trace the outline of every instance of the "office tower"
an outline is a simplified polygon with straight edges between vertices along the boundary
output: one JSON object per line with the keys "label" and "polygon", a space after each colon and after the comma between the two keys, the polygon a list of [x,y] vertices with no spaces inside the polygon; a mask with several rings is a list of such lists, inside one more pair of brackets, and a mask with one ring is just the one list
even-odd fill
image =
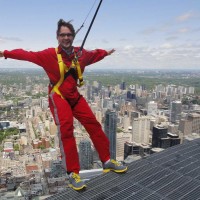
{"label": "office tower", "polygon": [[180,139],[178,135],[176,134],[171,133],[167,133],[167,137],[165,138],[159,138],[158,141],[158,147],[165,149],[175,145],[180,144]]}
{"label": "office tower", "polygon": [[132,111],[130,111],[129,114],[130,115],[130,119],[131,121],[135,118],[139,118],[140,116],[140,112]]}
{"label": "office tower", "polygon": [[133,155],[134,154],[139,155],[140,147],[139,145],[127,142],[124,144],[124,159],[126,159],[129,155]]}
{"label": "office tower", "polygon": [[52,178],[61,177],[66,175],[66,172],[64,168],[61,160],[55,160],[51,162],[51,168],[50,177]]}
{"label": "office tower", "polygon": [[153,127],[152,142],[152,147],[160,147],[160,139],[165,138],[167,138],[167,133],[168,129],[165,127],[161,125],[157,125]]}
{"label": "office tower", "polygon": [[142,90],[146,90],[146,85],[144,84],[141,85]]}
{"label": "office tower", "polygon": [[40,97],[40,107],[43,109],[48,109],[48,104],[49,106],[48,99],[45,97]]}
{"label": "office tower", "polygon": [[200,132],[200,114],[196,113],[192,113],[190,114],[189,114],[187,119],[191,122],[192,122],[192,133],[196,133],[199,134]]}
{"label": "office tower", "polygon": [[170,139],[170,147],[175,145],[180,144],[181,139],[179,137],[177,134],[169,133],[167,134],[169,141]]}
{"label": "office tower", "polygon": [[107,110],[105,114],[105,118],[104,129],[107,136],[110,142],[110,153],[111,159],[116,159],[116,134],[117,118],[116,113],[115,111]]}
{"label": "office tower", "polygon": [[179,131],[178,130],[179,125],[177,124],[169,124],[168,127],[168,132],[175,134]]}
{"label": "office tower", "polygon": [[127,100],[131,100],[136,99],[136,96],[134,92],[132,91],[127,91],[127,95],[126,96]]}
{"label": "office tower", "polygon": [[153,101],[149,101],[151,102],[148,102],[147,107],[147,115],[157,115],[157,109],[158,105],[157,107],[157,102]]}
{"label": "office tower", "polygon": [[181,101],[173,101],[172,103],[171,101],[170,116],[170,121],[173,123],[177,123],[175,122],[180,121],[181,117],[182,108],[182,104]]}
{"label": "office tower", "polygon": [[158,125],[153,127],[152,143],[152,147],[157,147],[165,149],[175,145],[180,144],[180,139],[178,135],[176,134],[171,133],[167,133],[168,129],[162,126]]}
{"label": "office tower", "polygon": [[124,115],[123,122],[123,126],[125,131],[129,131],[128,130],[130,126],[130,119],[128,115]]}
{"label": "office tower", "polygon": [[184,119],[180,120],[180,121],[178,129],[179,130],[183,133],[183,136],[190,135],[192,134],[192,121],[190,121],[186,119]]}
{"label": "office tower", "polygon": [[112,110],[113,108],[113,100],[109,99],[111,100],[108,100],[107,105],[107,109]]}
{"label": "office tower", "polygon": [[188,94],[194,94],[195,90],[195,88],[193,87],[189,87],[187,91]]}
{"label": "office tower", "polygon": [[81,169],[91,169],[93,165],[93,158],[91,146],[91,142],[90,141],[85,139],[85,140],[80,141],[79,146],[79,156]]}
{"label": "office tower", "polygon": [[150,127],[150,121],[149,117],[144,116],[146,117],[141,117],[133,119],[132,124],[132,142],[139,144],[149,144]]}
{"label": "office tower", "polygon": [[124,159],[124,153],[125,143],[128,142],[129,142],[130,138],[130,134],[126,134],[120,133],[121,134],[117,134],[116,150],[116,156],[118,161],[123,161]]}
{"label": "office tower", "polygon": [[87,85],[87,97],[86,95],[87,100],[91,100],[92,96],[92,86],[91,85]]}
{"label": "office tower", "polygon": [[126,83],[124,82],[123,81],[120,85],[120,89],[122,90],[126,90]]}

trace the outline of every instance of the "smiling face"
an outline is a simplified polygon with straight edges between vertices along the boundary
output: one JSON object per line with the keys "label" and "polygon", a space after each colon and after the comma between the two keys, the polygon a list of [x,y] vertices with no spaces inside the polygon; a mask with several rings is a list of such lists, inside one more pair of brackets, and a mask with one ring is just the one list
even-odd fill
{"label": "smiling face", "polygon": [[58,43],[66,50],[70,50],[71,46],[72,48],[73,39],[74,41],[74,36],[70,29],[69,28],[65,26],[61,26],[60,29],[60,30],[57,36]]}

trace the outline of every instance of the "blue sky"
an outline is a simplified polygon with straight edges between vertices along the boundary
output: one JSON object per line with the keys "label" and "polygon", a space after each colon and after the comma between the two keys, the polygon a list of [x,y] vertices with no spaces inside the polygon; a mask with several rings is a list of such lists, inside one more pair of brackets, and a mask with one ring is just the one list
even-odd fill
{"label": "blue sky", "polygon": [[[126,68],[137,69],[181,69],[200,68],[200,0],[103,0],[102,5],[86,42],[85,49],[91,49],[100,48],[107,49],[116,48],[115,54],[106,58],[100,62],[90,67],[103,68],[115,68],[122,69]],[[68,20],[72,20],[76,30],[80,27],[92,6],[95,0],[19,0],[0,0],[0,50],[21,48],[34,51],[41,50],[50,47],[55,47],[57,44],[56,35],[57,21],[61,18]],[[96,3],[84,26],[75,39],[74,46],[80,46],[94,13],[100,0],[96,0]],[[34,65],[18,61],[0,59],[0,67],[31,67]]]}

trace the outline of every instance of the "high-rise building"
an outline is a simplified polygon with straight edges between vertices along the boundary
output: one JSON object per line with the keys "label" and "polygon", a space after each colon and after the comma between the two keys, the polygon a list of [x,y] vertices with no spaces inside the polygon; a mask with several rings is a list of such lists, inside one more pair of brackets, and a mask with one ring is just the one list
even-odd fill
{"label": "high-rise building", "polygon": [[91,85],[87,85],[87,100],[91,100],[92,96],[92,86]]}
{"label": "high-rise building", "polygon": [[107,136],[110,142],[110,153],[111,159],[116,159],[116,134],[117,118],[116,113],[115,111],[107,110],[105,114],[105,118],[104,129]]}
{"label": "high-rise building", "polygon": [[150,118],[146,116],[142,116],[144,117],[141,117],[133,119],[132,124],[132,142],[139,144],[149,144],[150,127]]}
{"label": "high-rise building", "polygon": [[61,160],[55,160],[51,162],[51,170],[50,177],[52,178],[61,177],[66,175],[66,172],[64,168]]}
{"label": "high-rise building", "polygon": [[135,111],[130,111],[129,113],[131,122],[134,118],[136,118],[140,117],[140,113]]}
{"label": "high-rise building", "polygon": [[85,140],[80,141],[79,146],[79,156],[81,169],[91,169],[93,165],[93,158],[91,146],[91,142],[90,141],[85,139]]}
{"label": "high-rise building", "polygon": [[189,87],[188,90],[188,94],[194,94],[195,90],[195,88],[193,87]]}
{"label": "high-rise building", "polygon": [[122,90],[126,90],[126,83],[124,82],[123,81],[120,85],[120,89]]}
{"label": "high-rise building", "polygon": [[127,91],[127,97],[126,95],[127,99],[127,100],[131,100],[136,99],[136,95],[135,95],[134,91]]}
{"label": "high-rise building", "polygon": [[157,125],[153,127],[152,141],[152,145],[153,149],[155,147],[160,147],[160,139],[168,138],[167,137],[167,133],[168,129],[166,127],[159,125]]}
{"label": "high-rise building", "polygon": [[125,131],[129,131],[128,130],[130,126],[130,119],[128,115],[124,115],[123,120],[123,126]]}
{"label": "high-rise building", "polygon": [[116,156],[118,161],[123,161],[124,159],[124,147],[126,142],[129,142],[130,138],[130,134],[126,134],[120,133],[121,134],[117,134],[116,150]]}
{"label": "high-rise building", "polygon": [[186,120],[188,119],[181,119],[179,125],[178,130],[180,130],[183,134],[183,136],[190,135],[192,134],[192,121]]}
{"label": "high-rise building", "polygon": [[171,101],[170,116],[170,121],[173,123],[177,123],[175,122],[180,121],[181,117],[182,108],[182,104],[181,101],[173,101],[172,103]]}
{"label": "high-rise building", "polygon": [[153,115],[157,115],[158,105],[157,107],[157,102],[153,101],[149,101],[151,102],[148,102],[147,107],[147,115],[150,115],[148,116]]}
{"label": "high-rise building", "polygon": [[196,113],[192,113],[190,114],[189,114],[187,119],[191,122],[192,122],[192,133],[196,133],[199,134],[200,132],[200,114]]}

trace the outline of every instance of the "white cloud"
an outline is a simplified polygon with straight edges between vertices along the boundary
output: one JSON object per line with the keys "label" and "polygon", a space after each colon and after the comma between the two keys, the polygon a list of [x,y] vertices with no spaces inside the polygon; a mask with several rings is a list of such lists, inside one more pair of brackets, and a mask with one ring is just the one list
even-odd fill
{"label": "white cloud", "polygon": [[169,43],[165,43],[160,46],[160,47],[165,49],[169,49],[173,47],[173,45]]}
{"label": "white cloud", "polygon": [[200,45],[196,44],[187,44],[177,45],[169,43],[164,43],[159,46],[155,47],[149,46],[137,46],[127,45],[123,47],[119,47],[113,55],[108,57],[99,63],[98,66],[105,66],[115,68],[113,67],[134,68],[172,68],[176,67],[179,68],[200,67],[200,55],[199,53],[200,49]]}
{"label": "white cloud", "polygon": [[177,31],[180,33],[185,33],[191,31],[187,28],[182,28]]}
{"label": "white cloud", "polygon": [[0,35],[0,42],[13,41],[21,42],[23,40],[17,37],[1,37]]}
{"label": "white cloud", "polygon": [[125,47],[124,45],[124,50],[127,51],[134,49],[133,48],[133,46],[131,45],[126,45]]}
{"label": "white cloud", "polygon": [[177,17],[176,20],[179,22],[183,22],[188,20],[194,17],[195,16],[194,12],[190,11],[188,12],[183,14]]}

